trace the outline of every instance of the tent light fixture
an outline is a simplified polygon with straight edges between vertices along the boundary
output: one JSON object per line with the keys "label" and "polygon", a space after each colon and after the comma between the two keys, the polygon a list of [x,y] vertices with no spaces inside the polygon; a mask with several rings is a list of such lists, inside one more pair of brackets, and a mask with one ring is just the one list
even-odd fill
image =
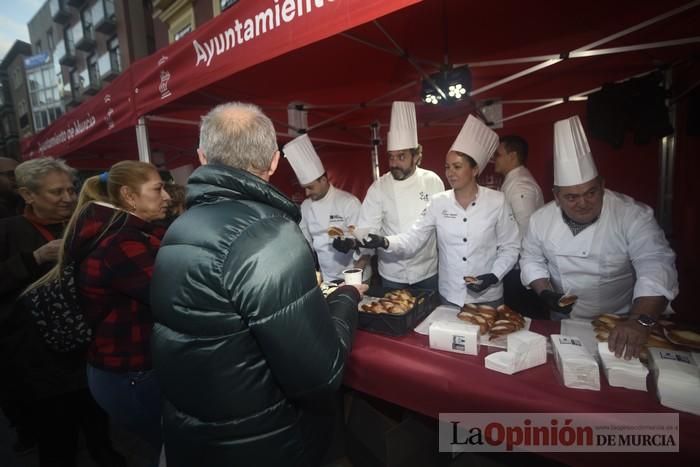
{"label": "tent light fixture", "polygon": [[[460,101],[466,98],[472,89],[472,78],[469,66],[465,65],[457,68],[448,67],[438,72],[431,75],[422,81],[422,91],[421,96],[423,102],[433,105],[444,104],[452,104]],[[439,92],[438,88],[444,92],[444,98]]]}

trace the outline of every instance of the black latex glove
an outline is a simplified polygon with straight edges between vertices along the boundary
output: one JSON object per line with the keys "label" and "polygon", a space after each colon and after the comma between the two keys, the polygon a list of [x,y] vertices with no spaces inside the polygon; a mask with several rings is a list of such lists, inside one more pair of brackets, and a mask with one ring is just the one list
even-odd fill
{"label": "black latex glove", "polygon": [[539,294],[539,298],[547,305],[548,309],[555,312],[567,314],[571,313],[573,306],[573,304],[563,307],[559,306],[559,300],[565,295],[554,291],[549,289],[545,289]]}
{"label": "black latex glove", "polygon": [[468,284],[467,287],[470,290],[476,293],[480,293],[499,282],[499,280],[497,276],[491,273],[477,276],[475,277],[481,282],[477,283]]}
{"label": "black latex glove", "polygon": [[345,254],[352,250],[357,248],[359,246],[357,241],[353,238],[345,237],[347,238],[342,238],[336,237],[332,243],[333,248],[340,252]]}
{"label": "black latex glove", "polygon": [[389,247],[389,243],[386,237],[378,235],[372,234],[368,234],[369,240],[364,240],[361,247],[373,249],[378,248],[382,248],[386,249]]}

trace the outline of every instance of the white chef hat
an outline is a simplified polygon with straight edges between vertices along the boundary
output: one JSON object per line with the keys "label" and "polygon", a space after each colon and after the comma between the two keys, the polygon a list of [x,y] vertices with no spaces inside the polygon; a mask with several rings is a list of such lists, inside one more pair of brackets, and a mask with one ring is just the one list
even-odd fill
{"label": "white chef hat", "polygon": [[322,163],[315,150],[308,135],[304,134],[287,143],[283,148],[283,152],[293,169],[301,185],[306,185],[314,181],[324,174],[325,170]]}
{"label": "white chef hat", "polygon": [[387,149],[390,151],[395,151],[415,148],[418,146],[416,114],[415,109],[415,104],[411,102],[397,101],[392,103],[390,126],[387,136]]}
{"label": "white chef hat", "polygon": [[598,174],[582,124],[578,116],[574,116],[567,119],[557,121],[554,126],[554,185],[562,187],[578,185],[593,180]]}
{"label": "white chef hat", "polygon": [[498,147],[499,141],[498,135],[480,120],[472,115],[470,114],[449,151],[457,151],[466,154],[475,160],[481,170],[483,170]]}

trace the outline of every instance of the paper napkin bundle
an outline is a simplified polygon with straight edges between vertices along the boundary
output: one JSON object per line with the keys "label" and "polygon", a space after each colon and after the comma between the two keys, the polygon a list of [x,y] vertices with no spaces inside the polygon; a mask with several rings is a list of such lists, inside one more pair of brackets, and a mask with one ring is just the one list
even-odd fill
{"label": "paper napkin bundle", "polygon": [[646,391],[647,387],[646,380],[649,372],[646,366],[643,365],[638,358],[633,358],[629,360],[616,357],[614,353],[609,350],[607,342],[598,342],[598,352],[603,369],[609,384],[612,386],[623,387],[636,390]]}
{"label": "paper napkin bundle", "polygon": [[576,337],[555,334],[550,336],[551,338],[555,360],[563,382],[565,386],[578,389],[600,390],[600,374],[598,365],[595,359],[586,349],[580,339]]}
{"label": "paper napkin bundle", "polygon": [[489,355],[485,358],[485,367],[492,370],[507,374],[513,374],[546,363],[546,338],[542,335],[526,330],[521,330],[507,335],[507,351],[496,352]]}

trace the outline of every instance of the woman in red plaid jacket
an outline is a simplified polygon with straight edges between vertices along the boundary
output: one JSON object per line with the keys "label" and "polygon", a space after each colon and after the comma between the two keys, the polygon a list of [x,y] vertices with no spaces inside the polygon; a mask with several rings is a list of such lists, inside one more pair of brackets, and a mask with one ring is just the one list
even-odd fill
{"label": "woman in red plaid jacket", "polygon": [[80,264],[77,283],[84,311],[93,331],[93,340],[88,349],[88,384],[93,397],[114,421],[140,436],[154,448],[154,456],[158,455],[161,443],[160,417],[161,409],[160,390],[152,373],[150,343],[153,321],[150,308],[149,290],[154,263],[164,229],[152,222],[164,219],[169,198],[157,169],[151,164],[134,161],[123,161],[114,165],[109,171],[86,180],[81,193],[76,211],[68,226],[64,248],[69,257],[86,258]]}

